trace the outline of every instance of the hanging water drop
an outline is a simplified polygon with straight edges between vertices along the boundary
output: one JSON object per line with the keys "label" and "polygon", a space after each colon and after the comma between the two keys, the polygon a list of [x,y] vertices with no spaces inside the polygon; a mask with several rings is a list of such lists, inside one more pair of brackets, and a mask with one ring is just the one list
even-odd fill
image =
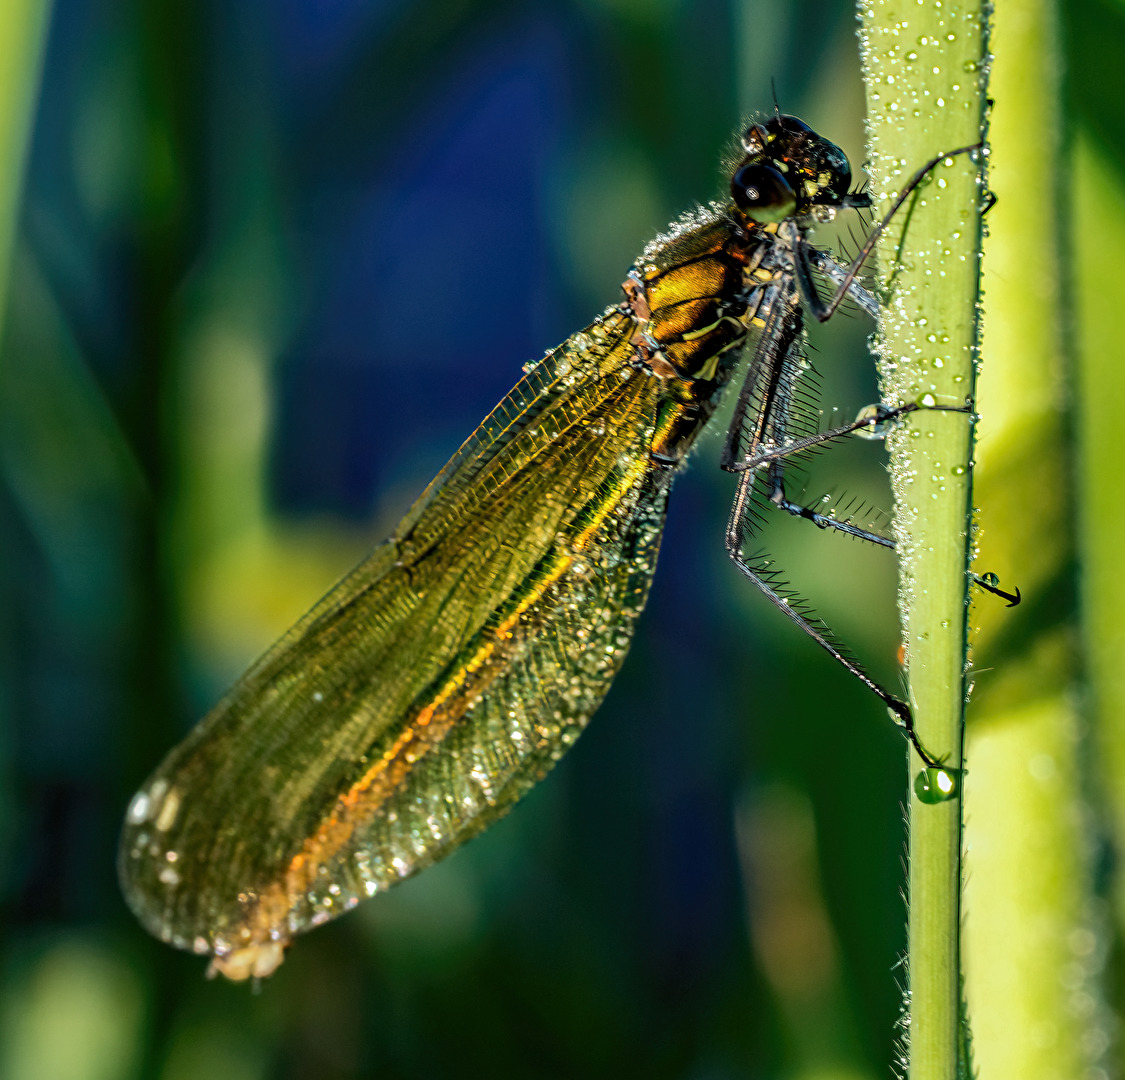
{"label": "hanging water drop", "polygon": [[949,801],[959,795],[961,786],[960,779],[961,771],[937,767],[931,767],[918,772],[914,782],[914,791],[920,802],[931,805]]}

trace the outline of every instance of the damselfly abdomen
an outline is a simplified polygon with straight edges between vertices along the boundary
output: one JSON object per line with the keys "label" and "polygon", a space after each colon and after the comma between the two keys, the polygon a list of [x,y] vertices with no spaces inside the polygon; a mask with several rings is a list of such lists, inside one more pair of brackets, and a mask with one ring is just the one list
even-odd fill
{"label": "damselfly abdomen", "polygon": [[[868,206],[866,195],[850,193],[851,173],[845,154],[794,117],[779,115],[746,130],[728,201],[692,211],[650,244],[624,281],[625,298],[536,364],[457,452],[387,541],[341,582],[258,662],[142,786],[128,810],[119,859],[125,897],[146,927],[166,942],[211,956],[213,969],[233,979],[269,975],[294,937],[441,858],[497,818],[546,773],[582,731],[623,662],[653,575],[671,482],[745,355],[747,367],[724,462],[740,476],[727,542],[739,566],[779,603],[775,587],[742,557],[755,495],[807,517],[783,492],[782,459],[797,442],[824,439],[803,426],[795,401],[807,310],[825,319],[846,293],[870,312],[876,306],[853,276],[810,245],[807,231],[842,208]],[[898,704],[790,605],[789,614],[890,704]],[[813,284],[813,267],[837,284],[832,302],[822,303]]]}

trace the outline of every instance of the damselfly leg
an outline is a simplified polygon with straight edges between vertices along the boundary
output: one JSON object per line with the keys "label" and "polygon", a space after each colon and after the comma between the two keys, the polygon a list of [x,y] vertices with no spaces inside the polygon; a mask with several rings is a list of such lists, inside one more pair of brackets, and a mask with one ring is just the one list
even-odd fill
{"label": "damselfly leg", "polygon": [[[827,529],[893,549],[895,541],[848,521],[827,515],[788,497],[785,485],[785,465],[788,458],[858,431],[891,424],[924,407],[970,413],[971,403],[949,406],[936,403],[910,402],[878,409],[850,423],[824,431],[808,432],[801,411],[808,412],[799,386],[805,369],[803,315],[807,310],[819,323],[828,321],[847,297],[871,315],[877,314],[877,301],[857,280],[878,239],[906,201],[940,162],[981,149],[979,144],[936,156],[917,171],[867,237],[850,265],[845,267],[809,242],[807,223],[792,217],[778,224],[779,241],[791,255],[791,288],[786,303],[774,305],[764,322],[739,396],[724,450],[723,468],[740,475],[726,534],[727,551],[737,567],[772,602],[890,709],[927,767],[940,768],[942,764],[925,749],[916,735],[910,707],[869,675],[860,663],[835,639],[827,625],[789,591],[772,565],[746,557],[743,548],[763,516],[760,511],[770,506]],[[827,300],[819,295],[813,276],[814,267],[836,287]],[[857,199],[851,206],[865,205]]]}

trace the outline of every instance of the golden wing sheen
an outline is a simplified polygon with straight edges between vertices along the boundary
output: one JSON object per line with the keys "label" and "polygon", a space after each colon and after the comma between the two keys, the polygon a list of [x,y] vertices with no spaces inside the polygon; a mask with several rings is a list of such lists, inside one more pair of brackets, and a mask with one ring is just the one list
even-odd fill
{"label": "golden wing sheen", "polygon": [[179,947],[214,956],[213,968],[232,978],[267,975],[277,966],[290,939],[444,856],[503,813],[542,776],[573,742],[605,694],[624,657],[654,569],[672,472],[649,452],[668,424],[683,420],[672,385],[634,361],[638,322],[623,309],[613,309],[546,357],[503,400],[433,482],[390,539],[342,581],[248,672],[146,782],[130,804],[121,846],[120,873],[129,904],[151,933]]}
{"label": "golden wing sheen", "polygon": [[[755,340],[727,445],[745,460],[800,424],[795,386],[802,372],[803,303],[821,303],[811,283],[809,229],[841,208],[868,206],[866,195],[848,193],[852,173],[844,153],[797,118],[780,114],[746,128],[730,179],[731,202],[689,211],[647,246],[623,284],[625,300],[552,352],[499,405],[433,482],[390,539],[339,585],[254,666],[148,780],[129,805],[120,852],[120,874],[128,901],[148,929],[171,944],[213,956],[212,968],[233,979],[270,974],[293,937],[439,859],[500,815],[543,775],[580,733],[621,665],[654,570],[671,477],[716,406],[748,338]],[[752,497],[761,478],[765,503],[784,498],[780,466],[742,471],[726,542],[740,570],[810,636],[889,705],[900,705],[775,589],[773,576],[744,561],[740,550],[759,513]]]}

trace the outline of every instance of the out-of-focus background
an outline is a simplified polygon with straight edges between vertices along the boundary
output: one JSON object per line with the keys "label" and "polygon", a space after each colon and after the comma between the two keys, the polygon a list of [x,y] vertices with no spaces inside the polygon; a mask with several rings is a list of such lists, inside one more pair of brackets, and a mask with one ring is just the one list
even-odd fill
{"label": "out-of-focus background", "polygon": [[[589,730],[565,760],[508,818],[438,867],[302,939],[260,992],[203,978],[204,962],[151,940],[126,910],[114,877],[117,833],[130,793],[245,666],[387,532],[444,461],[534,359],[617,299],[623,274],[646,241],[684,209],[721,194],[719,158],[743,115],[778,101],[862,160],[862,87],[850,4],[577,0],[543,4],[432,0],[54,0],[13,0],[0,28],[9,85],[0,97],[0,203],[15,209],[0,365],[0,1068],[5,1079],[531,1076],[883,1078],[892,1059],[901,999],[904,743],[878,704],[738,578],[722,547],[732,479],[718,471],[719,434],[707,436],[675,489],[656,581],[629,660]],[[782,521],[761,542],[878,678],[897,686],[894,566],[885,553]],[[877,395],[858,315],[815,331],[813,361],[824,377],[824,404],[846,420]],[[856,442],[822,455],[806,483],[877,526],[890,501],[879,445]],[[1103,93],[1088,74],[1068,102],[1103,161],[1120,164],[1121,86]],[[1071,64],[1123,34],[1125,10],[1111,0],[1074,0],[1065,27]],[[1032,618],[1072,619],[1075,594],[1064,585],[1056,606]],[[1091,932],[1103,962],[1112,941],[1106,914]],[[1081,902],[1106,904],[1108,868]]]}

